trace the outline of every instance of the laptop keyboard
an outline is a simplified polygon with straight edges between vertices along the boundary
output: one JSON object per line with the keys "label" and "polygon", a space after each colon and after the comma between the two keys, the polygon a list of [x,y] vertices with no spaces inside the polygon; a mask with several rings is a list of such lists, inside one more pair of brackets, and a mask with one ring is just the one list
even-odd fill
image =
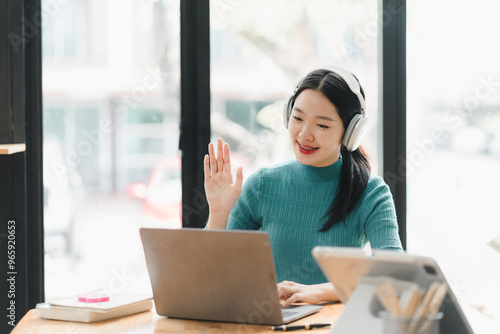
{"label": "laptop keyboard", "polygon": [[284,318],[287,318],[295,315],[299,313],[300,312],[284,309],[282,309],[282,314]]}

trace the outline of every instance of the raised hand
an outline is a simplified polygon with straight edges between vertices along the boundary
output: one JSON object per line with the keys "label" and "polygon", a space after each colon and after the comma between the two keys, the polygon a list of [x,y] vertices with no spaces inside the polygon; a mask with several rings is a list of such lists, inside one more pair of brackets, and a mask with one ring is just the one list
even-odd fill
{"label": "raised hand", "polygon": [[230,211],[236,202],[241,192],[243,179],[242,167],[239,167],[236,174],[236,179],[233,183],[233,178],[231,172],[230,150],[227,142],[224,146],[220,137],[217,141],[217,156],[215,153],[215,149],[212,143],[209,144],[209,154],[205,156],[204,161],[205,190],[210,212],[208,228],[220,228],[225,229]]}

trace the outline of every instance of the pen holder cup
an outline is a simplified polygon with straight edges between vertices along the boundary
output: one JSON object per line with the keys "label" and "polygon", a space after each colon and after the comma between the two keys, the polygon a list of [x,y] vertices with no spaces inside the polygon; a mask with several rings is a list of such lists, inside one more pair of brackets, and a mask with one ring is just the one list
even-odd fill
{"label": "pen holder cup", "polygon": [[443,316],[442,311],[432,316],[428,316],[416,319],[414,318],[406,318],[394,316],[385,311],[378,312],[378,317],[383,320],[383,334],[439,334],[440,332],[439,326],[440,320]]}

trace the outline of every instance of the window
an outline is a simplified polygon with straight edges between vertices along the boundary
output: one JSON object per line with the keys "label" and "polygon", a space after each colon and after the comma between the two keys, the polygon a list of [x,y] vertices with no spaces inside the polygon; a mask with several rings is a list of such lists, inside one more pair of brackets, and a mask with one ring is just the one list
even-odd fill
{"label": "window", "polygon": [[76,0],[62,4],[49,1],[42,1],[44,18],[46,19],[43,30],[43,57],[47,60],[59,61],[72,60],[87,60],[89,56],[89,50],[88,46],[89,40],[89,11],[91,8],[88,1],[80,0]]}
{"label": "window", "polygon": [[238,164],[243,165],[245,177],[262,166],[266,166],[292,158],[293,154],[283,122],[282,114],[284,98],[290,94],[299,80],[312,70],[325,66],[341,66],[353,72],[361,82],[367,97],[367,113],[372,120],[368,135],[364,142],[372,161],[372,167],[376,175],[378,170],[381,137],[378,130],[379,106],[379,27],[377,2],[369,1],[342,2],[337,1],[258,1],[211,1],[211,79],[212,101],[212,139],[219,137],[230,144]]}
{"label": "window", "polygon": [[408,3],[407,68],[408,91],[407,114],[408,133],[407,140],[407,158],[400,163],[408,172],[408,250],[414,253],[428,255],[437,259],[459,299],[492,318],[500,319],[500,289],[492,289],[500,281],[499,254],[485,244],[500,233],[497,208],[500,179],[497,174],[500,169],[500,73],[498,65],[500,50],[498,43],[493,43],[500,25],[495,16],[496,3],[489,1],[478,1],[473,4],[465,1],[441,1],[413,1]]}
{"label": "window", "polygon": [[56,10],[51,11],[43,28],[44,152],[44,194],[46,299],[52,299],[98,288],[106,288],[112,291],[149,287],[138,229],[142,226],[180,227],[180,160],[178,156],[180,43],[179,1],[118,0],[106,1],[91,0],[60,3]]}

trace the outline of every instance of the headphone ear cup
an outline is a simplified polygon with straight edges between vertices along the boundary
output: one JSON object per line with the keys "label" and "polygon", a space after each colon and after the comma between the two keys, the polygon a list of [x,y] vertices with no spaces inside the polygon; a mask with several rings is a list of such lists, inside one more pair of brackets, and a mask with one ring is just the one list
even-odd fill
{"label": "headphone ear cup", "polygon": [[283,116],[283,121],[286,129],[287,128],[288,130],[288,124],[291,113],[290,106],[290,100],[292,99],[293,95],[292,93],[291,95],[287,96],[285,100],[284,99]]}
{"label": "headphone ear cup", "polygon": [[343,143],[348,151],[355,151],[360,145],[363,140],[365,134],[368,126],[369,121],[369,117],[365,117],[361,114],[356,114],[350,122],[348,127],[345,132],[343,140]]}

